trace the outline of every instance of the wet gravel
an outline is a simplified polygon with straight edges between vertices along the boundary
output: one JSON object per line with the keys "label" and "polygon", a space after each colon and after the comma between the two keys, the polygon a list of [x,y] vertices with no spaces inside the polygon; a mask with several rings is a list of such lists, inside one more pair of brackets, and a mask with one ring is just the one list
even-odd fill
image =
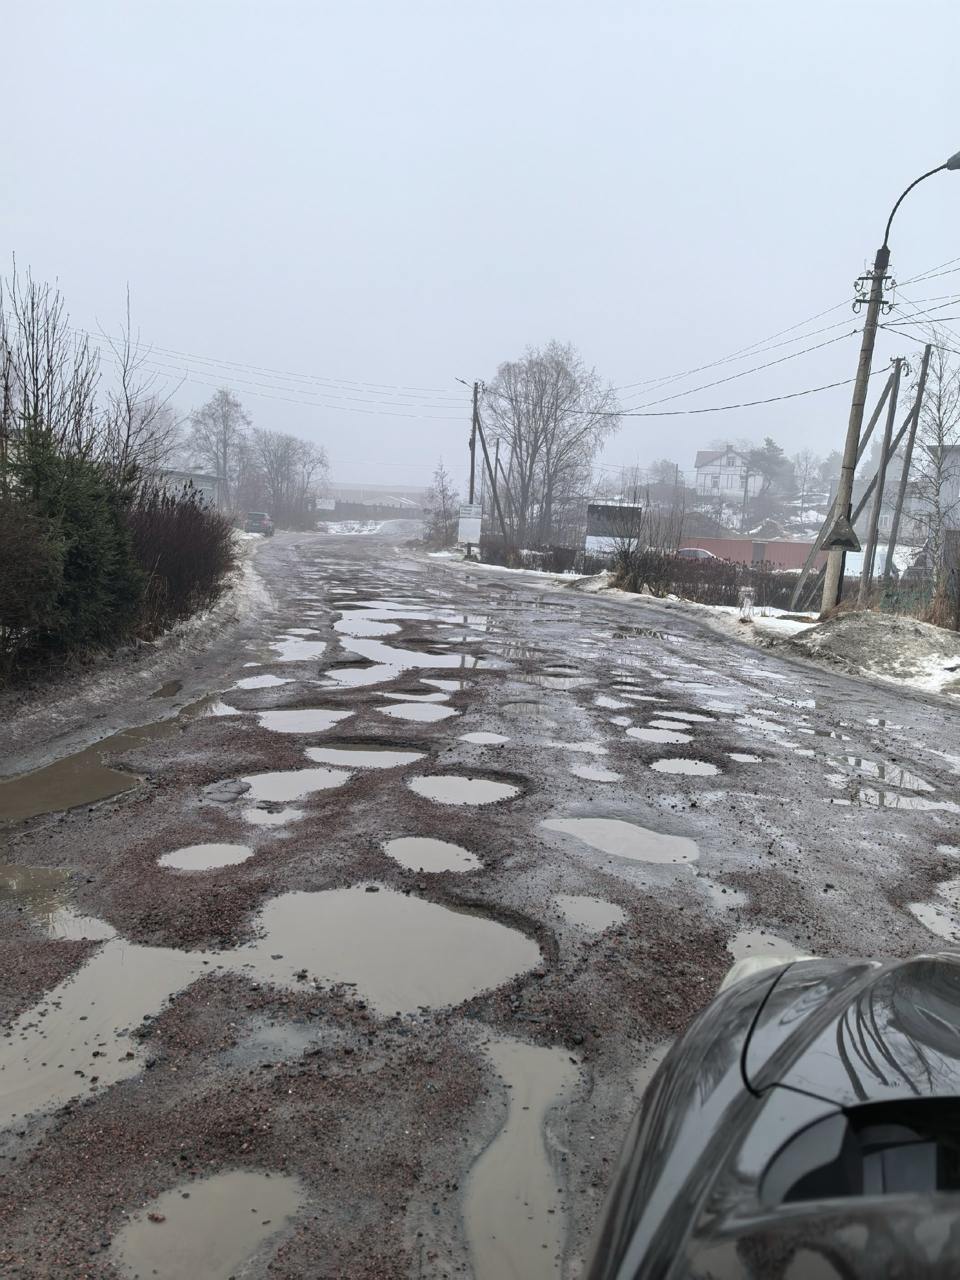
{"label": "wet gravel", "polygon": [[[203,685],[239,714],[188,718],[174,734],[136,744],[105,762],[140,779],[124,796],[6,828],[0,861],[70,869],[68,899],[77,911],[107,921],[129,942],[178,950],[227,951],[254,939],[258,911],[281,893],[376,885],[500,922],[538,943],[539,966],[453,1007],[376,1016],[361,992],[308,973],[287,989],[214,971],[181,992],[135,1033],[147,1056],[141,1074],[0,1134],[0,1275],[118,1279],[108,1248],[129,1215],[167,1189],[228,1168],[298,1175],[307,1190],[304,1207],[251,1265],[253,1276],[470,1276],[463,1213],[471,1165],[503,1125],[505,1098],[482,1048],[492,1033],[550,1048],[575,1060],[580,1085],[549,1119],[568,1235],[560,1275],[576,1275],[636,1095],[632,1076],[653,1047],[676,1035],[712,995],[732,959],[727,945],[737,930],[762,928],[818,953],[907,954],[933,941],[904,905],[929,895],[957,864],[935,847],[951,839],[955,815],[880,807],[838,792],[825,782],[841,733],[843,755],[909,767],[946,800],[955,792],[959,734],[946,703],[885,690],[745,648],[649,604],[580,596],[547,583],[430,561],[375,540],[279,535],[257,555],[274,595],[254,627],[236,623],[233,647],[222,634],[191,670],[184,698]],[[0,900],[0,1021],[4,1027],[95,953],[97,943],[48,940],[40,921]],[[392,769],[347,768],[348,781],[292,802],[304,816],[277,826],[252,825],[242,816],[249,799],[233,782],[258,773],[312,768],[308,746],[424,752],[424,758]],[[700,858],[692,865],[656,865],[607,856],[542,827],[546,818],[612,817],[698,842]],[[420,655],[383,682],[333,686],[332,673],[379,674],[333,625],[346,607],[400,628],[368,642]],[[481,866],[464,872],[410,871],[384,852],[383,841],[415,834],[451,842],[475,854]],[[519,793],[487,805],[436,804],[410,790],[409,779],[438,775],[506,782]],[[461,713],[433,724],[383,716],[384,693],[436,693],[427,680],[463,682],[439,705]],[[200,843],[249,844],[254,856],[238,864],[184,875],[158,865],[165,852]],[[587,894],[622,908],[624,922],[597,934],[579,928],[554,906],[555,895]],[[294,734],[264,729],[257,712],[312,707],[352,712],[325,732]],[[690,743],[645,742],[625,731],[686,713]],[[286,662],[268,644],[308,626],[324,652]],[[156,716],[155,682],[146,682],[139,701],[125,700],[117,723]],[[716,776],[657,773],[650,765],[662,757],[713,763]],[[572,772],[587,763],[623,775],[606,784]],[[235,689],[236,681],[265,673],[291,682]],[[731,889],[730,905],[705,891],[703,876]],[[469,743],[462,736],[504,734],[507,743]],[[760,763],[736,762],[730,752],[760,756]]]}

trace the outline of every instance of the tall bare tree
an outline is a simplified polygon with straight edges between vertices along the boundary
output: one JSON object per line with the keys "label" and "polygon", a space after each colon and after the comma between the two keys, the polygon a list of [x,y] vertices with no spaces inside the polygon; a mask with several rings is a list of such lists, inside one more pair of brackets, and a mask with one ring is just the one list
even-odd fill
{"label": "tall bare tree", "polygon": [[948,577],[944,557],[947,530],[960,526],[960,366],[953,360],[944,334],[936,333],[937,342],[932,348],[917,434],[917,447],[914,454],[913,487],[914,518],[924,533],[934,574],[934,613],[943,609]]}
{"label": "tall bare tree", "polygon": [[188,446],[196,464],[205,468],[218,477],[221,504],[228,509],[233,506],[245,456],[245,448],[251,420],[239,399],[228,388],[220,388],[214,396],[191,415]]}
{"label": "tall bare tree", "polygon": [[325,451],[319,446],[291,434],[255,428],[247,442],[243,458],[243,478],[237,494],[253,506],[263,505],[282,526],[304,527],[311,522],[318,490],[326,478],[327,462]]}
{"label": "tall bare tree", "polygon": [[791,460],[798,495],[801,530],[804,526],[807,499],[811,491],[811,487],[815,484],[821,464],[821,460],[810,448],[804,448],[794,455]]}
{"label": "tall bare tree", "polygon": [[502,364],[484,394],[484,411],[490,439],[498,439],[509,458],[507,473],[508,503],[514,540],[521,546],[530,538],[548,543],[557,525],[558,516],[573,497],[580,503],[590,484],[590,465],[603,440],[619,428],[619,406],[612,388],[604,387],[596,371],[586,368],[574,347],[553,342],[541,349],[529,349],[520,360]]}

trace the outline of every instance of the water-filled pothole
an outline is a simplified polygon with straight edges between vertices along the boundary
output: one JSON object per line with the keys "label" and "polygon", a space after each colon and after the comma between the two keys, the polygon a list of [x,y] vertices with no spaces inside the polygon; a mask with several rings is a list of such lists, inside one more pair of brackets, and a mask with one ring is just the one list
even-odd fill
{"label": "water-filled pothole", "polygon": [[688,743],[693,740],[689,734],[681,732],[659,728],[635,727],[626,730],[626,736],[647,742],[662,744],[679,744]]}
{"label": "water-filled pothole", "polygon": [[570,770],[573,775],[585,780],[602,783],[614,783],[622,780],[622,774],[595,766],[587,765],[573,765]]}
{"label": "water-filled pothole", "polygon": [[508,737],[496,733],[480,731],[461,735],[460,740],[464,742],[476,745],[500,745],[509,741]]}
{"label": "water-filled pothole", "polygon": [[243,678],[235,683],[234,688],[247,690],[254,689],[273,688],[294,682],[289,678],[282,678],[268,673],[260,675]]}
{"label": "water-filled pothole", "polygon": [[351,711],[312,708],[296,708],[271,710],[259,713],[258,719],[262,728],[281,733],[304,734],[324,732],[355,713]]}
{"label": "water-filled pothole", "polygon": [[303,810],[291,807],[269,808],[261,806],[252,806],[242,810],[241,818],[251,825],[266,826],[284,826],[305,816]]}
{"label": "water-filled pothole", "polygon": [[296,770],[269,772],[245,777],[243,781],[249,784],[247,799],[285,803],[302,799],[315,792],[344,785],[352,777],[348,771],[319,767]]}
{"label": "water-filled pothole", "polygon": [[549,1280],[557,1274],[565,1236],[565,1217],[552,1156],[546,1144],[544,1130],[547,1114],[572,1091],[578,1079],[578,1070],[565,1051],[506,1039],[489,1042],[483,1052],[507,1085],[507,1116],[501,1131],[480,1156],[470,1173],[464,1209],[474,1280]]}
{"label": "water-filled pothole", "polygon": [[960,933],[960,877],[939,883],[936,888],[934,899],[929,902],[916,902],[907,904],[907,910],[926,928],[936,936],[948,942],[956,942]]}
{"label": "water-filled pothole", "polygon": [[718,767],[712,763],[696,759],[675,757],[673,758],[663,758],[652,762],[650,767],[658,772],[672,774],[679,774],[703,776],[713,776],[719,773]]}
{"label": "water-filled pothole", "polygon": [[340,747],[308,747],[304,753],[314,763],[351,768],[391,769],[408,765],[424,758],[424,752],[370,748],[359,746],[344,746]]}
{"label": "water-filled pothole", "polygon": [[785,960],[807,958],[807,954],[788,941],[762,929],[741,929],[726,943],[726,949],[738,960],[749,958],[780,959]]}
{"label": "water-filled pothole", "polygon": [[319,659],[325,651],[326,642],[322,640],[318,641],[304,639],[291,633],[279,638],[269,646],[277,656],[272,660],[276,663],[310,661]]}
{"label": "water-filled pothole", "polygon": [[458,775],[429,775],[408,779],[407,784],[416,794],[441,804],[450,805],[485,805],[509,799],[519,795],[521,790],[517,785],[484,778],[477,778]]}
{"label": "water-filled pothole", "polygon": [[434,723],[460,714],[456,709],[434,703],[412,702],[401,702],[390,706],[377,708],[380,713],[391,718],[420,723]]}
{"label": "water-filled pothole", "polygon": [[111,1243],[110,1256],[115,1268],[132,1280],[154,1277],[163,1280],[228,1280],[240,1274],[248,1274],[247,1266],[262,1253],[264,1245],[283,1230],[306,1199],[298,1179],[285,1175],[232,1170],[171,1188],[146,1205],[128,1221]]}
{"label": "water-filled pothole", "polygon": [[658,729],[670,731],[684,731],[689,727],[686,722],[675,720],[657,718],[648,721],[648,726],[652,729]]}
{"label": "water-filled pothole", "polygon": [[162,855],[158,860],[158,865],[165,868],[187,871],[201,871],[240,864],[253,856],[254,849],[246,845],[226,843],[203,843],[185,847]]}
{"label": "water-filled pothole", "polygon": [[547,829],[573,836],[598,851],[634,861],[654,863],[687,863],[697,860],[699,853],[696,843],[692,840],[655,831],[625,820],[606,818],[570,818],[566,819],[547,819],[541,824]]}
{"label": "water-filled pothole", "polygon": [[570,895],[562,894],[556,896],[555,903],[566,920],[592,933],[599,933],[623,923],[626,918],[625,912],[617,904],[585,895]]}
{"label": "water-filled pothole", "polygon": [[154,699],[165,699],[173,697],[183,689],[183,682],[178,679],[174,679],[163,684],[151,693],[150,697]]}
{"label": "water-filled pothole", "polygon": [[114,930],[106,922],[79,914],[69,903],[69,873],[63,869],[15,864],[0,864],[0,904],[7,903],[26,914],[34,925],[42,930],[50,938],[60,940],[103,940],[114,936]]}
{"label": "water-filled pothole", "polygon": [[397,623],[366,616],[362,612],[350,611],[334,624],[334,630],[341,634],[353,637],[379,637],[397,634],[401,628]]}
{"label": "water-filled pothole", "polygon": [[762,758],[754,754],[741,752],[728,752],[729,758],[739,763],[762,763]]}
{"label": "water-filled pothole", "polygon": [[383,847],[385,853],[406,868],[414,871],[435,872],[467,872],[479,869],[482,865],[480,859],[474,854],[453,843],[429,837],[401,837],[386,841]]}

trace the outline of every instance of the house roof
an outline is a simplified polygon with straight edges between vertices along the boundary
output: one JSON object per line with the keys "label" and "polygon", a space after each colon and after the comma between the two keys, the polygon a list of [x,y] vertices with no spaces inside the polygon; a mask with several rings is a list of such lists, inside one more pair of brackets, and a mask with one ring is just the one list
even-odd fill
{"label": "house roof", "polygon": [[697,452],[694,465],[697,470],[709,465],[730,454],[742,460],[744,456],[740,451],[728,446],[727,448],[718,450],[702,450]]}

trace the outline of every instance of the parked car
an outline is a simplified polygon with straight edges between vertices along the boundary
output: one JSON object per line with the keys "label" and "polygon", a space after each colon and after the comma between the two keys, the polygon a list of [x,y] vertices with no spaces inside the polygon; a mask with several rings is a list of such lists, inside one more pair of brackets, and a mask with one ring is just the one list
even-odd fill
{"label": "parked car", "polygon": [[688,547],[686,548],[680,548],[677,553],[678,557],[687,560],[698,560],[721,559],[707,549],[694,547]]}
{"label": "parked car", "polygon": [[266,512],[247,512],[244,524],[244,531],[248,533],[258,533],[268,537],[273,535],[275,531],[271,517]]}

